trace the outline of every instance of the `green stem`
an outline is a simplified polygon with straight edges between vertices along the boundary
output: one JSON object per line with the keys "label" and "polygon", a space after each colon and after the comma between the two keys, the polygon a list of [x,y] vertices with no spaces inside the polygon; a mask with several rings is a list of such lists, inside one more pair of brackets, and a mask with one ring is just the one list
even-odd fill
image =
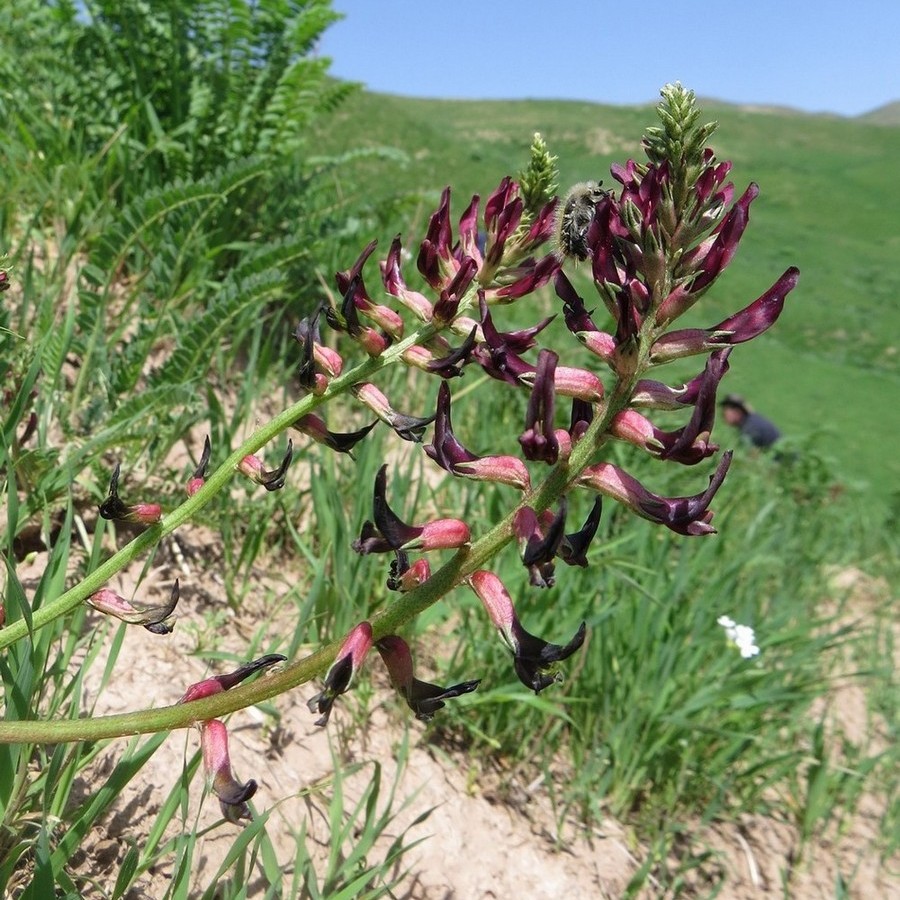
{"label": "green stem", "polygon": [[[220,492],[231,478],[244,457],[256,452],[303,416],[348,390],[355,384],[396,361],[409,346],[431,339],[436,330],[433,325],[426,325],[399,343],[390,347],[378,357],[369,358],[331,381],[327,389],[321,395],[307,395],[259,428],[219,466],[197,493],[164,517],[159,524],[153,525],[86,576],[81,582],[52,601],[34,611],[31,626],[36,630],[72,611],[88,597],[99,589],[133,560],[153,547],[163,538],[190,520]],[[21,619],[0,630],[0,650],[28,635],[27,623]]]}
{"label": "green stem", "polygon": [[[53,743],[110,738],[180,728],[225,715],[269,699],[305,683],[328,670],[341,644],[338,640],[272,674],[222,693],[187,704],[93,718],[58,721],[0,722],[0,743]],[[552,506],[569,489],[581,471],[595,459],[598,449],[607,439],[611,419],[626,406],[638,376],[618,381],[601,411],[569,457],[554,466],[540,484],[526,494],[501,521],[470,546],[462,549],[420,586],[396,599],[388,608],[371,618],[375,640],[399,630],[485,565],[513,538],[512,524],[517,511],[526,504],[540,512]],[[246,452],[252,452],[309,409],[303,403],[323,398],[306,398],[265,425],[225,462],[195,497],[181,506],[156,529],[155,540],[188,518],[202,505],[190,505],[206,490],[211,498]],[[384,357],[366,362],[333,383],[324,397],[349,387],[384,364]],[[125,549],[129,550],[145,538],[142,548],[152,544],[152,538],[144,535]],[[125,551],[121,551],[96,572],[106,571]],[[178,522],[169,529],[170,521],[178,515]],[[80,599],[66,602],[69,609]]]}

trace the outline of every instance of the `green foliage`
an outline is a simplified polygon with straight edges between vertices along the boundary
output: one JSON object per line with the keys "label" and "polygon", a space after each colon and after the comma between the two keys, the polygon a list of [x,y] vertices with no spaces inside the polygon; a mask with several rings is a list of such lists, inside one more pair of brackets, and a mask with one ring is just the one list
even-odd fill
{"label": "green foliage", "polygon": [[[34,135],[41,125],[55,134],[50,164],[85,156],[101,162],[99,183],[122,203],[144,189],[181,178],[196,178],[246,157],[262,155],[272,158],[290,156],[303,148],[307,127],[317,115],[332,110],[352,88],[327,82],[327,60],[314,58],[310,53],[323,30],[338,18],[327,0],[251,4],[226,0],[87,2],[82,15],[75,4],[24,0],[5,13],[2,32],[7,111]],[[51,63],[56,77],[45,78]]]}
{"label": "green foliage", "polygon": [[[727,389],[743,394],[786,433],[802,440],[817,436],[820,451],[835,463],[835,477],[846,489],[861,490],[877,519],[891,507],[891,485],[900,483],[900,459],[882,449],[900,442],[900,418],[885,416],[883,398],[897,393],[900,362],[895,336],[900,333],[900,274],[893,262],[894,210],[900,207],[900,181],[890,175],[900,152],[900,129],[823,116],[792,115],[704,102],[702,122],[719,122],[712,143],[719,158],[734,160],[735,189],[739,194],[751,178],[761,186],[761,196],[751,205],[749,234],[722,280],[723,292],[710,294],[684,324],[707,327],[731,313],[737,300],[751,301],[771,285],[772,275],[795,263],[803,275],[775,329],[735,351]],[[484,197],[509,171],[509,160],[525,158],[533,132],[538,131],[559,160],[561,186],[599,178],[610,188],[609,165],[643,155],[635,137],[655,118],[650,107],[619,107],[564,101],[462,101],[404,98],[365,92],[350,98],[321,140],[322,149],[334,151],[349,141],[363,140],[374,146],[390,141],[409,154],[410,164],[402,171],[372,159],[360,161],[352,172],[373,196],[427,195],[429,202],[398,211],[383,232],[417,233],[443,185],[453,185],[453,209],[459,214],[474,192]],[[589,308],[599,306],[587,266],[571,274]],[[771,375],[776,371],[792,371],[789,385]]]}
{"label": "green foliage", "polygon": [[[148,490],[173,508],[186,474],[163,464],[192,428],[209,432],[219,462],[251,419],[296,397],[290,327],[319,300],[321,273],[347,268],[366,239],[420,223],[426,213],[408,205],[452,180],[457,213],[470,190],[489,191],[538,128],[563,161],[562,182],[601,177],[609,162],[635,152],[633,137],[650,114],[569,104],[435,104],[361,95],[339,108],[350,87],[331,84],[309,50],[335,14],[325,2],[96,2],[80,17],[74,4],[25,1],[0,9],[0,108],[11,125],[2,137],[0,232],[10,241],[19,303],[0,305],[0,463],[6,512],[0,524],[1,582],[7,624],[25,621],[34,639],[16,642],[0,660],[7,722],[90,713],[83,680],[93,670],[111,678],[125,629],[117,631],[106,659],[83,613],[34,631],[33,615],[66,591],[69,574],[96,571],[108,534],[91,520],[114,459],[128,458],[130,491]],[[855,470],[835,468],[831,456],[865,469],[893,465],[863,426],[873,420],[868,400],[844,405],[832,434],[804,439],[851,377],[862,379],[864,399],[893,379],[883,264],[871,234],[887,228],[879,174],[897,136],[846,123],[753,116],[721,110],[720,136],[774,198],[757,215],[774,236],[742,252],[729,275],[733,295],[758,295],[755,272],[796,251],[818,293],[816,316],[800,314],[761,348],[742,348],[737,387],[800,435],[782,459],[740,458],[732,469],[717,515],[720,537],[687,542],[607,508],[590,570],[563,569],[552,592],[535,595],[511,546],[498,561],[529,631],[564,643],[586,619],[591,638],[561,686],[535,697],[514,680],[509,655],[465,591],[419,617],[417,630],[450,620],[437,680],[482,677],[480,690],[443,711],[433,734],[502,755],[505,762],[545,770],[559,813],[596,821],[610,811],[630,821],[653,846],[632,890],[679,856],[666,882],[676,892],[688,870],[707,866],[708,855],[671,821],[727,819],[745,811],[766,812],[776,796],[808,841],[829,822],[851,815],[864,787],[875,784],[896,796],[896,749],[873,756],[864,745],[834,745],[811,709],[831,688],[830,673],[841,654],[891,658],[890,639],[873,625],[852,627],[819,606],[827,590],[823,561],[889,566],[893,550],[842,488]],[[508,511],[509,492],[453,480],[428,486],[381,425],[351,458],[302,444],[309,480],[291,480],[289,492],[225,491],[198,518],[221,543],[202,571],[220,570],[228,612],[240,612],[258,587],[260,570],[286,570],[294,580],[270,609],[289,609],[294,629],[281,630],[268,618],[246,629],[247,656],[277,650],[292,658],[385,607],[385,560],[356,555],[350,545],[371,513],[371,484],[384,457],[392,453],[391,502],[404,518],[425,507],[492,524]],[[74,787],[103,749],[100,744],[0,746],[0,891],[29,882],[30,897],[85,890],[66,863],[157,746],[159,737],[129,745],[91,797],[78,803]],[[304,788],[302,799],[320,802],[328,825],[328,862],[311,859],[305,830],[297,835],[288,896],[373,897],[390,894],[409,843],[405,831],[391,841],[399,799],[377,762],[351,766],[336,757],[333,778]],[[165,799],[144,845],[128,849],[112,891],[124,897],[139,876],[164,861],[173,867],[166,897],[188,897],[203,835],[188,811],[187,790],[200,764],[195,753]],[[244,897],[251,876],[266,896],[280,896],[283,863],[275,854],[267,811],[237,834],[202,897]],[[502,398],[471,374],[454,399],[478,392],[472,413],[455,415],[456,426],[476,452],[513,451],[526,397]],[[851,209],[840,223],[822,214],[837,181],[870,191],[869,216]],[[861,665],[854,674],[871,686],[876,712],[896,721],[894,673]],[[763,653],[743,661],[715,622],[722,613],[754,625]],[[549,190],[555,159],[535,141],[529,174],[534,207]],[[681,493],[683,472],[649,461],[634,472],[660,493]],[[426,413],[434,409],[433,391],[410,392],[405,372],[393,371],[378,383]],[[17,568],[38,546],[51,548],[37,589],[22,583]],[[859,359],[829,330],[853,316]],[[349,706],[358,725],[366,715],[369,684],[364,676]],[[842,289],[858,275],[871,290],[849,311]],[[358,770],[371,775],[358,800],[349,803],[344,785]],[[216,643],[199,638],[196,655],[216,661],[233,658]],[[528,325],[553,302],[539,297],[536,307],[508,311]],[[785,138],[820,148],[816,169]],[[409,154],[379,149],[410,134]],[[896,833],[897,803],[886,814],[885,834]],[[587,513],[588,497],[572,503],[572,521]],[[789,370],[791,391],[770,373]],[[823,240],[806,241],[812,220]]]}

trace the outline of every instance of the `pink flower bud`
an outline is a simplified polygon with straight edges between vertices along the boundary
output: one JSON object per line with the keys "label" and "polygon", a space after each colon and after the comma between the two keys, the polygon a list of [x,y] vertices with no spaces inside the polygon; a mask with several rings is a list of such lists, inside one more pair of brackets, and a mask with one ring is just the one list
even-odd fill
{"label": "pink flower bud", "polygon": [[372,629],[369,622],[363,621],[353,628],[343,642],[324,680],[324,690],[310,699],[307,705],[311,712],[320,714],[320,718],[316,721],[316,725],[323,726],[327,724],[335,701],[338,696],[349,690],[356,675],[360,669],[372,645]]}
{"label": "pink flower bud", "polygon": [[119,619],[129,624],[140,624],[153,634],[170,634],[174,626],[166,621],[173,613],[179,599],[179,583],[176,578],[167,602],[161,604],[136,606],[110,589],[103,588],[86,599],[87,604],[101,612]]}
{"label": "pink flower bud", "polygon": [[612,419],[610,431],[614,437],[632,444],[654,455],[658,455],[663,448],[663,444],[656,438],[656,429],[650,421],[640,414],[633,410],[623,410]]}
{"label": "pink flower bud", "polygon": [[425,583],[431,576],[431,572],[430,565],[427,559],[422,558],[415,561],[399,578],[399,592],[407,592]]}
{"label": "pink flower bud", "polygon": [[445,700],[473,691],[479,686],[480,680],[467,681],[447,688],[421,681],[414,677],[412,657],[408,646],[402,638],[392,635],[383,638],[377,642],[377,648],[388,669],[392,684],[397,691],[402,695],[419,720],[428,721],[432,718],[435,712],[445,706]]}
{"label": "pink flower bud", "polygon": [[477,457],[471,460],[463,460],[453,464],[449,471],[456,475],[477,480],[509,485],[521,491],[530,490],[530,475],[526,466],[517,456],[495,456]]}
{"label": "pink flower bud", "polygon": [[219,720],[212,720],[201,723],[201,744],[205,771],[213,789],[219,800],[223,816],[230,822],[236,823],[241,819],[248,819],[252,817],[246,801],[256,793],[257,784],[253,779],[244,784],[239,783],[232,774],[228,745],[228,736],[226,726]]}
{"label": "pink flower bud", "polygon": [[[556,366],[554,374],[553,383],[556,394],[567,397],[580,399],[590,402],[598,402],[602,400],[604,395],[604,386],[601,380],[591,372],[585,369],[562,366]],[[537,372],[523,374],[520,378],[521,382],[532,387],[537,377]]]}
{"label": "pink flower bud", "polygon": [[451,518],[445,518],[429,522],[422,526],[421,534],[404,544],[401,549],[407,550],[414,549],[420,549],[424,551],[443,549],[456,549],[470,543],[470,530],[467,524],[459,519]]}
{"label": "pink flower bud", "polygon": [[614,337],[606,332],[596,331],[580,331],[575,334],[586,348],[592,353],[607,363],[612,359],[616,349],[616,343]]}
{"label": "pink flower bud", "polygon": [[320,367],[327,376],[332,377],[336,377],[340,375],[343,367],[343,360],[338,352],[328,347],[318,343],[313,343],[313,355],[316,365]]}
{"label": "pink flower bud", "polygon": [[390,345],[390,341],[377,331],[371,328],[362,325],[354,336],[365,352],[374,357],[380,356]]}
{"label": "pink flower bud", "polygon": [[402,317],[394,310],[386,306],[369,301],[362,304],[358,303],[357,307],[362,314],[396,341],[402,339],[404,331],[404,323]]}
{"label": "pink flower bud", "polygon": [[353,385],[352,392],[356,398],[362,402],[381,420],[387,422],[388,418],[393,411],[389,401],[382,391],[373,384],[366,382]]}

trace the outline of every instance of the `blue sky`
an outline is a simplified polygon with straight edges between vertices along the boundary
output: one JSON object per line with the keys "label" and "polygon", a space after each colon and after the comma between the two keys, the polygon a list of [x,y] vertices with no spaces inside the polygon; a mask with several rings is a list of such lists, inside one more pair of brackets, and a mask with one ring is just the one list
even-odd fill
{"label": "blue sky", "polygon": [[[900,98],[900,4],[894,0],[863,0],[841,3],[830,0],[722,0],[686,3],[640,0],[632,3],[580,0],[333,0],[333,7],[347,17],[326,31],[319,51],[333,60],[331,71],[336,77],[363,82],[373,91],[424,97],[497,99],[556,98],[623,104],[654,102],[663,83],[678,80],[699,95],[735,102],[787,106],[808,111],[857,115]],[[703,20],[688,9],[706,8]]]}

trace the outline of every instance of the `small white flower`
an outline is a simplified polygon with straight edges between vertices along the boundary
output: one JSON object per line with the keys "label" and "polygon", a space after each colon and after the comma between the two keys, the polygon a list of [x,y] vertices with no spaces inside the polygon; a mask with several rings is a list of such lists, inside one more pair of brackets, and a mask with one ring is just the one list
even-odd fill
{"label": "small white flower", "polygon": [[744,659],[749,659],[759,654],[760,650],[756,644],[754,630],[749,626],[736,624],[732,618],[723,615],[717,619],[717,623],[725,630],[727,640],[736,647]]}

